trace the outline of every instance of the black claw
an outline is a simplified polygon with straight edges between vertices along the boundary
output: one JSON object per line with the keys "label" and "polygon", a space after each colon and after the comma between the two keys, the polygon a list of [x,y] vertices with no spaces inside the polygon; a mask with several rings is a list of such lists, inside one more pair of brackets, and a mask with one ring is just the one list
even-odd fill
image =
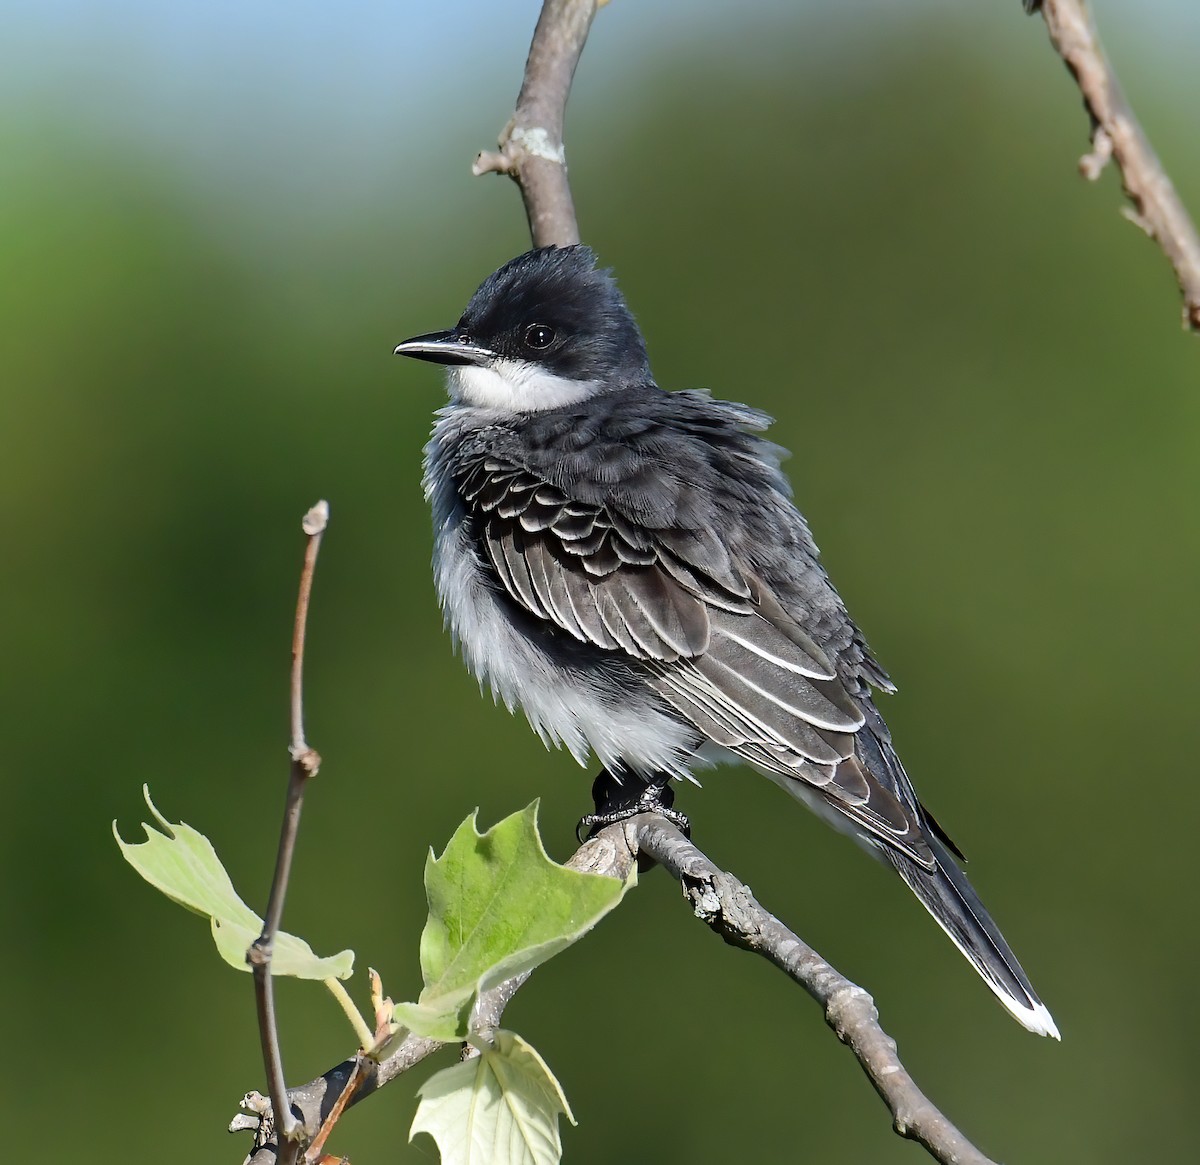
{"label": "black claw", "polygon": [[628,772],[615,773],[604,769],[595,780],[592,791],[596,811],[581,818],[577,826],[576,835],[581,841],[595,836],[601,829],[628,819],[642,813],[654,813],[666,818],[690,838],[691,832],[690,822],[686,815],[674,809],[674,792],[666,775],[649,781]]}

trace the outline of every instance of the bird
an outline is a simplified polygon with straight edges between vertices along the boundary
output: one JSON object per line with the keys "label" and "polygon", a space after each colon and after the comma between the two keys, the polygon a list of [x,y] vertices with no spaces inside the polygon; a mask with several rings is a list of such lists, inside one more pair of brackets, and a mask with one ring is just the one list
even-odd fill
{"label": "bird", "polygon": [[479,285],[454,328],[405,339],[394,353],[444,366],[449,403],[438,411],[424,460],[424,489],[434,517],[434,579],[447,626],[470,671],[512,710],[518,706],[546,745],[564,747],[584,766],[593,754],[604,768],[594,790],[601,822],[649,808],[672,813],[670,784],[718,763],[743,763],[759,771],[896,871],[1014,1018],[1030,1031],[1059,1039],[1055,1022],[956,861],[961,853],[918,799],[873,696],[896,691],[831,582],[779,464],[786,451],[763,436],[772,418],[754,408],[693,389],[666,391],[653,379],[643,335],[613,276],[586,245],[538,247],[505,263]]}

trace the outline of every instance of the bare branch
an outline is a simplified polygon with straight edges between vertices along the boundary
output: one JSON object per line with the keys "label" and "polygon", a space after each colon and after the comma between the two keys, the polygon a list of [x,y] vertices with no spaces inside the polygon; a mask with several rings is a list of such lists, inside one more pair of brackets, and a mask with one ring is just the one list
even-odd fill
{"label": "bare branch", "polygon": [[321,501],[306,513],[301,526],[308,538],[301,575],[293,632],[290,690],[291,720],[291,762],[285,810],[263,930],[246,954],[253,972],[260,1035],[272,1109],[285,1145],[281,1165],[291,1165],[299,1151],[300,1125],[285,1102],[287,1093],[275,1013],[273,982],[270,971],[274,942],[280,925],[307,781],[318,772],[321,757],[306,744],[303,723],[303,663],[308,610],[317,556],[329,514],[328,503]]}
{"label": "bare branch", "polygon": [[634,830],[638,852],[652,857],[677,878],[696,915],[729,943],[763,956],[792,978],[823,1006],[829,1027],[850,1047],[874,1087],[891,1111],[896,1132],[923,1145],[937,1161],[957,1165],[994,1165],[921,1092],[898,1058],[895,1041],[882,1030],[871,995],[843,976],[753,898],[748,888],[731,874],[721,871],[668,820],[647,814],[627,823]]}
{"label": "bare branch", "polygon": [[476,175],[492,172],[508,174],[517,182],[522,194],[534,247],[571,245],[581,240],[567,177],[563,131],[566,106],[575,70],[598,5],[595,0],[545,0],[534,34],[515,111],[500,137],[498,152],[480,152],[472,169]]}
{"label": "bare branch", "polygon": [[[871,995],[840,974],[775,917],[758,904],[744,884],[714,864],[671,823],[656,815],[645,814],[609,827],[584,844],[566,864],[573,869],[625,879],[639,854],[652,858],[677,878],[696,915],[729,943],[761,955],[785,972],[823,1006],[828,1024],[852,1052],[891,1112],[896,1132],[923,1145],[934,1159],[947,1165],[994,1165],[921,1092],[898,1058],[895,1041],[882,1030]],[[352,1078],[355,1061],[349,1059],[289,1096],[293,1109],[299,1110],[305,1129],[317,1130]],[[379,1066],[351,1098],[350,1105],[396,1078],[446,1044],[409,1035]],[[482,1032],[496,1029],[505,1006],[529,976],[516,976],[481,996],[475,1007],[472,1028]],[[263,1144],[260,1132],[250,1165],[275,1165],[275,1145]],[[247,1118],[236,1118],[236,1128],[248,1128]]]}
{"label": "bare branch", "polygon": [[1042,11],[1052,43],[1079,86],[1092,123],[1092,150],[1079,161],[1080,172],[1091,181],[1097,178],[1111,156],[1121,172],[1124,189],[1133,206],[1126,214],[1157,242],[1172,265],[1182,293],[1184,327],[1200,333],[1200,236],[1126,99],[1115,74],[1107,60],[1085,0],[1026,0],[1027,11]]}

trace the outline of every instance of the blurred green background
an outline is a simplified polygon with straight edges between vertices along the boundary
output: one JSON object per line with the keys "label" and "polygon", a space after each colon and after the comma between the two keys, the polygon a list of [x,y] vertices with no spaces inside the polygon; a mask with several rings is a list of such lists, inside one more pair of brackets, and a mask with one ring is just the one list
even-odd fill
{"label": "blurred green background", "polygon": [[[486,824],[541,795],[547,844],[565,858],[591,777],[479,695],[443,635],[429,577],[430,526],[419,488],[421,447],[443,392],[435,372],[390,357],[401,337],[451,324],[480,278],[528,244],[516,190],[466,172],[509,114],[537,4],[180,9],[59,3],[13,14],[0,127],[0,388],[4,929],[3,1071],[12,1150],[62,1157],[238,1161],[248,1145],[222,1132],[242,1094],[262,1081],[250,980],[219,965],[200,921],[167,904],[122,864],[108,826],[136,835],[145,780],[163,811],[209,833],[251,904],[265,899],[284,785],[289,635],[305,508],[322,495],[333,505],[309,628],[308,731],[326,762],[308,802],[286,923],[325,953],[351,945],[398,999],[417,991],[422,861],[477,804]],[[1196,1071],[1195,739],[1200,397],[1197,341],[1179,331],[1175,284],[1159,253],[1120,217],[1116,177],[1089,188],[1074,173],[1087,128],[1077,95],[1038,23],[1001,4],[687,6],[614,3],[600,14],[574,93],[567,137],[583,234],[618,272],[665,387],[701,386],[769,409],[829,570],[901,691],[883,707],[922,795],[971,858],[971,874],[1060,1024],[1062,1046],[1031,1037],[1009,1019],[899,882],[750,771],[721,770],[680,796],[701,845],[845,972],[872,991],[909,1067],[936,1102],[994,1157],[1015,1162],[1190,1160]],[[538,973],[507,1014],[558,1071],[581,1124],[564,1132],[568,1162],[918,1161],[810,1000],[760,960],[729,950],[689,917],[671,880],[654,873],[595,934]],[[1200,210],[1194,117],[1200,26],[1184,4],[1147,4],[1140,25],[1114,1],[1098,9],[1127,88],[1186,200]],[[331,1147],[358,1161],[433,1161],[431,1144],[404,1146],[420,1071],[349,1114]],[[281,986],[287,1073],[300,1083],[347,1055],[353,1037],[317,986]]]}

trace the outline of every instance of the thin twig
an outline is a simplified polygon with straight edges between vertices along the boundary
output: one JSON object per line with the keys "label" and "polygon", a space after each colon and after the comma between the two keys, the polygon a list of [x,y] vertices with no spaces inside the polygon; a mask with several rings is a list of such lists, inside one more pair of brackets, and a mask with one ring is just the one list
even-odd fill
{"label": "thin twig", "polygon": [[[301,576],[293,631],[291,676],[290,681],[291,707],[291,753],[294,759],[301,759],[310,751],[305,739],[303,716],[303,671],[308,612],[316,561],[324,531],[329,521],[329,505],[323,499],[309,510],[302,521],[302,528],[308,539]],[[309,764],[313,774],[320,761],[317,757],[317,765]]]}
{"label": "thin twig", "polygon": [[307,1149],[305,1155],[305,1162],[316,1162],[321,1160],[325,1143],[342,1114],[353,1102],[361,1089],[363,1084],[370,1076],[374,1065],[372,1060],[360,1050],[353,1063],[349,1078],[333,1104]]}
{"label": "thin twig", "polygon": [[299,1151],[299,1135],[303,1130],[286,1102],[287,1092],[278,1035],[272,978],[270,968],[274,942],[280,926],[306,785],[319,769],[321,756],[306,743],[303,722],[303,663],[308,610],[317,556],[329,515],[328,503],[321,501],[306,513],[301,525],[308,538],[301,575],[293,632],[290,689],[291,726],[290,767],[286,803],[263,932],[246,953],[253,972],[260,1037],[274,1121],[284,1146],[280,1165],[291,1165]]}
{"label": "thin twig", "polygon": [[595,0],[545,0],[534,34],[514,114],[500,136],[498,152],[480,152],[472,169],[476,175],[492,172],[509,174],[520,186],[534,247],[565,246],[581,241],[568,181],[563,136],[565,110],[576,68],[598,5]]}
{"label": "thin twig", "polygon": [[1069,69],[1081,92],[1092,123],[1092,150],[1079,160],[1081,174],[1095,181],[1111,156],[1120,170],[1125,192],[1133,204],[1126,215],[1156,241],[1172,265],[1182,294],[1184,326],[1200,334],[1200,235],[1126,99],[1117,78],[1106,57],[1086,0],[1026,0],[1026,11],[1041,10],[1053,45]]}

